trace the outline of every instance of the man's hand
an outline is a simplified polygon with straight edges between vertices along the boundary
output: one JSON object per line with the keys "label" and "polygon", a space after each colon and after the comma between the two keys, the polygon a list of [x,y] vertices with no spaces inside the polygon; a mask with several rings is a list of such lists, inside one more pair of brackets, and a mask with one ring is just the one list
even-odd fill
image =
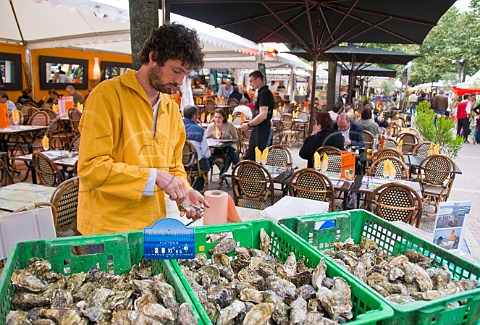
{"label": "man's hand", "polygon": [[[203,203],[203,206],[209,208],[210,206],[203,196],[202,194],[195,190],[191,189],[187,191],[187,197],[182,202],[178,201],[184,205],[191,205],[200,207]],[[186,211],[184,210],[180,212],[180,216],[185,216],[189,219],[191,219],[195,220],[201,218],[203,215],[203,211],[199,211],[194,209],[191,209]]]}
{"label": "man's hand", "polygon": [[249,128],[248,122],[244,122],[243,125],[242,123],[240,129],[244,132],[246,132]]}
{"label": "man's hand", "polygon": [[187,196],[187,188],[183,180],[165,171],[157,170],[156,185],[162,190],[169,196],[171,200],[175,200],[180,202],[184,200]]}
{"label": "man's hand", "polygon": [[351,144],[351,140],[347,140],[346,138],[345,143],[345,145],[348,146],[352,145]]}

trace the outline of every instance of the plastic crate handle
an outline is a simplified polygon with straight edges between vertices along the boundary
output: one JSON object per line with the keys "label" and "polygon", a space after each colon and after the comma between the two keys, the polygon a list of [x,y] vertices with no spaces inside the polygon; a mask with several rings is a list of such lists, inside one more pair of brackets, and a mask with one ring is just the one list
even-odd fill
{"label": "plastic crate handle", "polygon": [[[104,271],[112,271],[116,274],[121,274],[127,272],[131,268],[132,263],[129,245],[128,235],[124,234],[117,234],[113,235],[102,235],[96,236],[74,237],[45,242],[45,257],[52,265],[52,269],[57,270],[65,274],[83,272],[87,272],[90,268],[95,266]],[[98,247],[93,246],[98,244]]]}

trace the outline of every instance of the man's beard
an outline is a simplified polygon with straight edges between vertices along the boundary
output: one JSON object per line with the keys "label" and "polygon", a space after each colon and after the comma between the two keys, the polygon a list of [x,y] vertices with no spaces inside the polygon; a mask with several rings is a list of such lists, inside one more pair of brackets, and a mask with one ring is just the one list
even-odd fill
{"label": "man's beard", "polygon": [[151,68],[148,71],[148,80],[151,87],[158,91],[162,93],[172,94],[172,92],[174,92],[178,90],[178,83],[165,83],[162,79],[162,73],[160,67],[156,66]]}

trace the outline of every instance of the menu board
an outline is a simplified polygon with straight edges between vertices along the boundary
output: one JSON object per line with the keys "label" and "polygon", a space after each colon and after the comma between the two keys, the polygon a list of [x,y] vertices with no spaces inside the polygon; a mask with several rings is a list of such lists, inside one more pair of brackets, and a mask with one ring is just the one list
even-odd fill
{"label": "menu board", "polygon": [[348,179],[348,180],[353,181],[355,176],[355,153],[353,152],[342,151],[341,154],[341,178]]}
{"label": "menu board", "polygon": [[447,250],[458,250],[461,245],[464,233],[464,227],[466,224],[465,220],[468,216],[471,210],[471,201],[461,201],[459,202],[440,202],[438,208],[435,224],[434,236],[433,239],[434,243]]}

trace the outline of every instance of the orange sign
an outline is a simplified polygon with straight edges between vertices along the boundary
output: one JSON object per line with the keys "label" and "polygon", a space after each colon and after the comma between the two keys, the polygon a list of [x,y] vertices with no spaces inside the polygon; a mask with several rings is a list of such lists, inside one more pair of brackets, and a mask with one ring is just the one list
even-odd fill
{"label": "orange sign", "polygon": [[342,151],[341,154],[341,177],[348,180],[353,181],[355,176],[355,153],[353,152]]}
{"label": "orange sign", "polygon": [[8,108],[7,103],[0,103],[0,128],[5,128],[10,126],[10,123],[8,115]]}

